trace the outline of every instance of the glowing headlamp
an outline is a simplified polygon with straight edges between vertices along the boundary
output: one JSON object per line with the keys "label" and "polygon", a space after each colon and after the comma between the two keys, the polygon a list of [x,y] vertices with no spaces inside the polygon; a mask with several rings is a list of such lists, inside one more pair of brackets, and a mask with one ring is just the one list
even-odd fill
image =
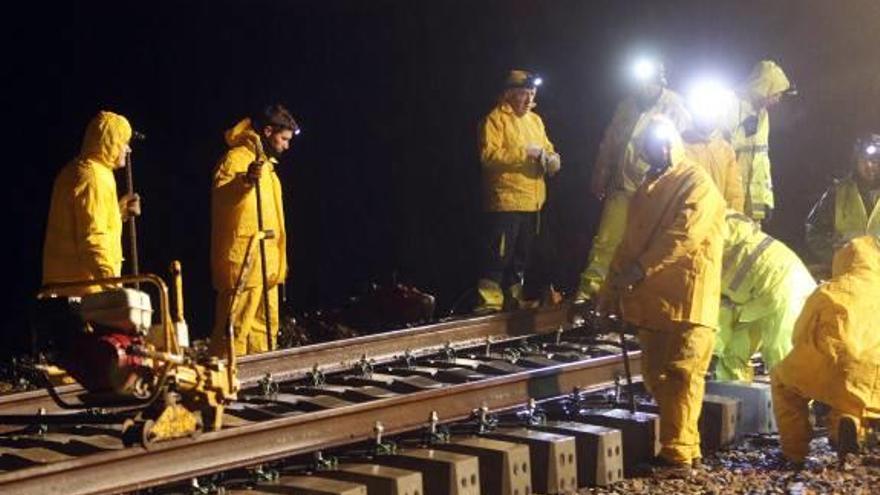
{"label": "glowing headlamp", "polygon": [[688,107],[697,119],[704,120],[714,120],[724,115],[729,112],[736,100],[734,92],[725,85],[715,80],[707,80],[699,81],[693,85],[688,95]]}
{"label": "glowing headlamp", "polygon": [[646,82],[655,78],[658,71],[657,63],[649,59],[643,58],[636,61],[633,66],[633,74],[636,79],[641,82]]}
{"label": "glowing headlamp", "polygon": [[653,124],[652,134],[651,137],[658,142],[672,142],[677,134],[677,130],[672,122],[658,122]]}
{"label": "glowing headlamp", "polygon": [[865,151],[866,155],[873,156],[877,154],[880,150],[876,145],[872,144],[869,144],[865,149]]}
{"label": "glowing headlamp", "polygon": [[536,76],[530,76],[531,81],[531,86],[537,87],[542,85],[543,81],[542,77]]}

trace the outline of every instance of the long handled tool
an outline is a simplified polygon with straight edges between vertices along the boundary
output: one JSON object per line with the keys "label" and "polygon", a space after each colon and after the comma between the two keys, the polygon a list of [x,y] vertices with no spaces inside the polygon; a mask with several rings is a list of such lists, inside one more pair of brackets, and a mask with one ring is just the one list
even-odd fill
{"label": "long handled tool", "polygon": [[[136,220],[134,215],[129,215],[127,221],[127,225],[129,233],[129,240],[131,267],[131,274],[136,276],[139,275],[139,259],[137,243],[137,235]],[[134,195],[133,176],[133,169],[130,150],[126,155],[125,161],[126,177],[127,195],[131,196]],[[132,141],[142,141],[147,138],[143,133],[136,131],[132,131]],[[134,287],[139,288],[139,283],[136,283]]]}
{"label": "long handled tool", "polygon": [[[271,318],[269,304],[269,294],[267,268],[265,242],[265,238],[261,237],[259,241],[262,282],[263,302],[263,309],[265,321],[267,338],[267,350],[272,352],[273,348],[271,325]],[[260,184],[260,180],[255,181],[255,191],[257,207],[257,219],[258,229],[261,233],[264,229],[262,206],[262,197]],[[263,149],[261,138],[258,138],[256,142],[256,160],[262,162],[265,155]]]}
{"label": "long handled tool", "polygon": [[[127,225],[129,233],[130,251],[132,275],[139,275],[139,265],[137,243],[137,236],[136,221],[134,215],[130,215],[127,220]],[[127,192],[128,196],[134,194],[131,154],[127,152],[126,159],[126,172]]]}

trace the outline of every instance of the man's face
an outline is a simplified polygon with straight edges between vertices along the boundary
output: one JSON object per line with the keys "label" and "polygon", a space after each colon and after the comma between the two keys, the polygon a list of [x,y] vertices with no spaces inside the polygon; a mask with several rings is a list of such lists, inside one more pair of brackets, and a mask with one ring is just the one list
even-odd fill
{"label": "man's face", "polygon": [[781,93],[778,93],[762,99],[758,104],[758,106],[764,108],[769,109],[779,103],[781,99],[782,95]]}
{"label": "man's face", "polygon": [[662,85],[654,81],[649,81],[637,84],[635,94],[638,99],[642,101],[651,101],[659,97],[663,89]]}
{"label": "man's face", "polygon": [[293,137],[293,131],[289,129],[278,129],[267,125],[263,130],[263,135],[272,155],[276,157],[280,157],[290,147],[290,143]]}
{"label": "man's face", "polygon": [[873,187],[880,187],[880,156],[875,156],[869,159],[869,158],[863,156],[858,158],[856,170],[859,176],[864,182]]}
{"label": "man's face", "polygon": [[116,168],[121,168],[126,166],[126,158],[132,151],[128,143],[123,144],[116,163]]}
{"label": "man's face", "polygon": [[507,91],[506,99],[507,103],[511,106],[515,114],[522,116],[531,108],[536,94],[536,90],[527,88],[512,88]]}

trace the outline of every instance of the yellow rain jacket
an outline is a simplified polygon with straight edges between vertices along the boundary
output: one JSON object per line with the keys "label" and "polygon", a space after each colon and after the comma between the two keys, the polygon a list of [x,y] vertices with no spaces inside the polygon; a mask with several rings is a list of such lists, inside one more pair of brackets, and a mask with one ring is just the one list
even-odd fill
{"label": "yellow rain jacket", "polygon": [[717,131],[706,139],[699,137],[695,133],[686,131],[683,134],[686,155],[691,161],[700,165],[707,171],[719,189],[726,201],[729,208],[739,212],[744,212],[744,193],[741,174],[734,150],[728,142]]}
{"label": "yellow rain jacket", "polygon": [[526,158],[526,146],[535,145],[549,152],[554,152],[554,148],[547,136],[543,122],[539,115],[531,111],[520,117],[515,114],[509,104],[501,103],[493,109],[483,121],[480,128],[480,157],[482,165],[485,209],[490,212],[507,211],[534,212],[540,210],[546,198],[544,172],[538,163]]}
{"label": "yellow rain jacket", "polygon": [[[43,252],[43,284],[117,277],[121,274],[122,258],[122,222],[113,170],[118,167],[121,156],[132,135],[131,126],[125,117],[108,111],[102,111],[88,124],[79,156],[65,166],[56,178],[52,193]],[[67,291],[65,295],[80,295],[101,290],[100,286]]]}
{"label": "yellow rain jacket", "polygon": [[839,181],[835,187],[835,202],[834,227],[837,239],[849,240],[862,235],[871,235],[880,236],[880,199],[875,200],[873,206],[867,205],[854,179],[850,178]]}
{"label": "yellow rain jacket", "polygon": [[722,309],[720,332],[716,341],[715,353],[719,358],[716,374],[719,379],[750,381],[753,376],[749,364],[750,357],[759,350],[768,368],[772,370],[791,350],[791,337],[795,322],[807,298],[816,287],[815,281],[799,257],[783,243],[762,232],[759,225],[741,213],[729,211],[726,217],[727,235],[725,239],[722,278],[722,293],[728,303]]}
{"label": "yellow rain jacket", "polygon": [[[866,418],[880,418],[880,334],[877,330],[880,326],[880,240],[872,235],[855,238],[834,255],[832,280],[818,288],[809,298],[795,326],[792,352],[772,371],[773,402],[784,455],[796,461],[803,460],[808,452],[811,435],[808,404],[810,398],[830,405],[838,415],[854,416],[857,424]],[[836,433],[837,425],[831,424],[831,431]]]}
{"label": "yellow rain jacket", "polygon": [[[645,275],[644,279],[630,291],[622,294],[607,293],[613,299],[619,297],[622,313],[626,321],[636,326],[653,330],[672,331],[680,329],[682,323],[717,329],[720,294],[721,267],[724,230],[725,201],[707,173],[699,166],[684,160],[671,167],[654,181],[647,181],[637,190],[630,203],[629,218],[623,239],[611,265],[612,273],[619,272],[636,261]],[[610,286],[606,283],[603,290],[611,291]]]}
{"label": "yellow rain jacket", "polygon": [[[617,300],[624,320],[639,328],[638,335],[643,351],[643,375],[646,387],[656,400],[660,411],[660,457],[672,462],[689,464],[701,456],[698,424],[704,392],[704,375],[711,359],[718,319],[725,202],[709,175],[699,166],[679,157],[678,162],[654,180],[646,180],[632,197],[625,234],[611,265],[610,279],[636,262],[645,276],[630,290],[616,295],[608,282],[604,283],[601,306],[609,310],[608,300]],[[673,157],[682,155],[673,151]]]}
{"label": "yellow rain jacket", "polygon": [[728,126],[731,137],[731,143],[736,153],[742,176],[742,180],[745,191],[745,213],[753,219],[760,221],[766,218],[775,205],[769,151],[769,116],[766,108],[758,108],[753,104],[760,100],[790,89],[790,82],[780,67],[771,61],[762,61],[757,64],[740,90],[740,98],[729,118]]}
{"label": "yellow rain jacket", "polygon": [[[287,274],[286,237],[281,184],[274,170],[275,160],[257,154],[259,137],[252,127],[249,119],[244,119],[227,132],[225,137],[230,149],[215,168],[212,192],[212,229],[211,258],[214,288],[220,291],[232,289],[240,272],[249,240],[258,231],[256,193],[254,187],[245,181],[245,175],[250,164],[256,160],[264,161],[264,169],[260,181],[264,229],[274,231],[275,238],[265,240],[268,282],[270,287],[283,282]],[[263,286],[259,260],[255,260],[255,264],[246,283],[246,287]]]}

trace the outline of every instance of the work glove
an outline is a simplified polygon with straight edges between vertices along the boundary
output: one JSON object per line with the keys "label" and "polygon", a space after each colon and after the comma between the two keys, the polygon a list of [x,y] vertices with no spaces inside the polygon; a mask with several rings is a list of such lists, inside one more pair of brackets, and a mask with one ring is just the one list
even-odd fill
{"label": "work glove", "polygon": [[541,157],[541,164],[545,172],[551,177],[555,176],[559,172],[561,168],[561,158],[559,154],[554,152],[549,152],[543,151]]}
{"label": "work glove", "polygon": [[630,291],[644,278],[645,274],[641,267],[636,263],[632,263],[622,270],[612,276],[611,284],[614,289],[620,291]]}
{"label": "work glove", "polygon": [[529,161],[540,163],[542,155],[544,151],[539,145],[535,144],[530,144],[525,147],[526,156]]}
{"label": "work glove", "polygon": [[140,216],[141,212],[141,200],[138,194],[134,193],[128,193],[118,200],[119,209],[123,222],[128,221],[130,218]]}

